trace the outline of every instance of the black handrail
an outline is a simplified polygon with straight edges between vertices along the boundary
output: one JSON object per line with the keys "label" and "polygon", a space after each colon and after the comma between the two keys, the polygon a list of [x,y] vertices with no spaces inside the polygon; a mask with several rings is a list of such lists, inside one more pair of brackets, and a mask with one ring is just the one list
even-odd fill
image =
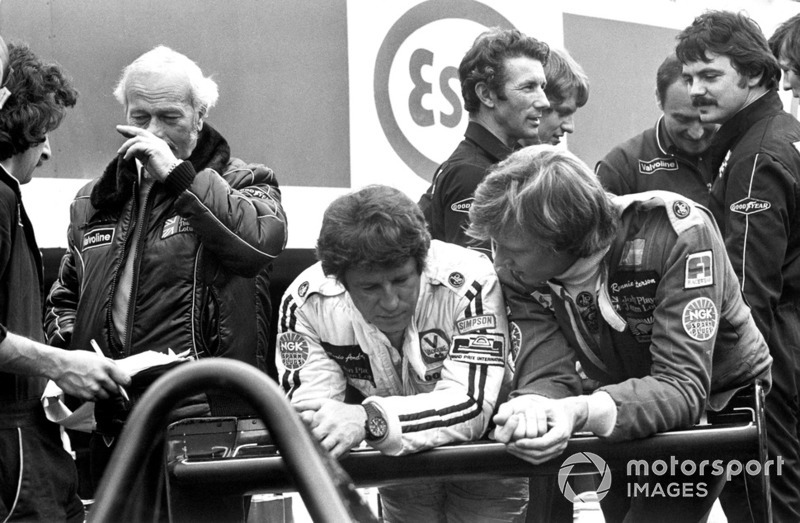
{"label": "black handrail", "polygon": [[310,514],[314,521],[335,523],[352,520],[352,516],[345,506],[326,466],[307,430],[275,382],[252,366],[231,359],[216,358],[185,364],[164,374],[148,389],[131,413],[99,488],[94,505],[88,519],[94,522],[118,521],[124,518],[125,502],[134,488],[139,470],[148,457],[154,436],[164,434],[169,413],[181,399],[211,389],[219,389],[237,393],[253,407],[266,424],[285,460],[285,464]]}

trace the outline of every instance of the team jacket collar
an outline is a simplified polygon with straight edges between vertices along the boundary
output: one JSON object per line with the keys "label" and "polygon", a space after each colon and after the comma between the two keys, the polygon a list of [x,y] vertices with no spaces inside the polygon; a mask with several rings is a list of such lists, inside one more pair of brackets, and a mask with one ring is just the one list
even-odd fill
{"label": "team jacket collar", "polygon": [[7,171],[5,167],[0,164],[0,180],[14,190],[16,194],[18,199],[21,199],[21,191],[19,181],[12,175]]}
{"label": "team jacket collar", "polygon": [[743,135],[759,120],[769,115],[777,114],[783,111],[783,104],[777,92],[774,88],[741,110],[719,128],[712,145],[713,165],[720,165],[727,152],[734,147],[739,138]]}
{"label": "team jacket collar", "polygon": [[487,129],[480,124],[474,121],[470,121],[465,133],[465,137],[487,153],[497,163],[505,158],[513,151]]}
{"label": "team jacket collar", "polygon": [[[134,189],[134,183],[137,177],[137,168],[134,160],[124,161],[121,156],[117,156],[109,163],[100,179],[93,189],[91,195],[91,203],[97,210],[112,211],[121,210],[125,203],[132,197]],[[225,138],[206,122],[199,134],[197,145],[188,160],[197,172],[207,168],[213,169],[219,173],[224,172],[224,168],[230,158],[230,148]]]}

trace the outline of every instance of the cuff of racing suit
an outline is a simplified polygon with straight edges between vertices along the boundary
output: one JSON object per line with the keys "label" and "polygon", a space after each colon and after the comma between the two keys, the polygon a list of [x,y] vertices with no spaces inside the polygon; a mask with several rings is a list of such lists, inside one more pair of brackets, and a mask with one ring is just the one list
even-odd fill
{"label": "cuff of racing suit", "polygon": [[170,191],[176,195],[178,195],[185,191],[192,183],[196,175],[193,165],[188,161],[182,161],[174,167],[165,180],[164,183]]}
{"label": "cuff of racing suit", "polygon": [[397,455],[401,454],[403,450],[402,431],[398,416],[390,413],[386,406],[382,404],[379,397],[372,396],[366,399],[363,403],[370,403],[379,409],[387,423],[388,429],[386,437],[379,441],[375,442],[365,441],[371,446],[385,455]]}
{"label": "cuff of racing suit", "polygon": [[608,437],[612,432],[616,423],[617,415],[617,407],[612,397],[606,391],[598,391],[585,397],[588,410],[587,419],[582,430],[591,432],[600,437]]}

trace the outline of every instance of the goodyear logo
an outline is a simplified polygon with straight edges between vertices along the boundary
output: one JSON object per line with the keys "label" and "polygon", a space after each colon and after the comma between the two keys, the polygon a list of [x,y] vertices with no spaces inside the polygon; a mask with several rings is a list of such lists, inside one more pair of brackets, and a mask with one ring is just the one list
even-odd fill
{"label": "goodyear logo", "polygon": [[98,247],[107,246],[112,243],[114,236],[114,228],[102,228],[93,230],[84,234],[82,246],[82,251]]}
{"label": "goodyear logo", "polygon": [[651,174],[659,170],[670,171],[677,171],[679,167],[678,166],[677,160],[670,158],[659,158],[649,161],[638,160],[640,174]]}
{"label": "goodyear logo", "polygon": [[750,215],[767,210],[771,208],[771,203],[769,202],[753,198],[746,198],[734,203],[730,205],[730,211],[746,215]]}
{"label": "goodyear logo", "polygon": [[453,203],[450,207],[452,211],[457,212],[468,213],[471,207],[473,199],[472,197]]}

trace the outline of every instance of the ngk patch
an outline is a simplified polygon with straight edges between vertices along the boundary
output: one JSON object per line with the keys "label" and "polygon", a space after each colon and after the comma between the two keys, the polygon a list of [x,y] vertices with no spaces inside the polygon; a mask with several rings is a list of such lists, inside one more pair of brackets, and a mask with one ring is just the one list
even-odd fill
{"label": "ngk patch", "polygon": [[86,251],[86,250],[98,247],[107,246],[112,243],[114,236],[114,227],[109,228],[101,228],[95,229],[84,234],[82,245],[82,252]]}
{"label": "ngk patch", "polygon": [[288,370],[296,370],[301,368],[308,360],[309,350],[307,341],[300,335],[294,332],[287,332],[280,335],[278,341],[278,348],[281,358],[282,363]]}
{"label": "ngk patch", "polygon": [[717,309],[713,301],[706,297],[699,297],[689,302],[685,307],[682,314],[683,327],[686,333],[692,338],[698,341],[706,341],[713,337],[716,331],[718,323],[718,314]]}

